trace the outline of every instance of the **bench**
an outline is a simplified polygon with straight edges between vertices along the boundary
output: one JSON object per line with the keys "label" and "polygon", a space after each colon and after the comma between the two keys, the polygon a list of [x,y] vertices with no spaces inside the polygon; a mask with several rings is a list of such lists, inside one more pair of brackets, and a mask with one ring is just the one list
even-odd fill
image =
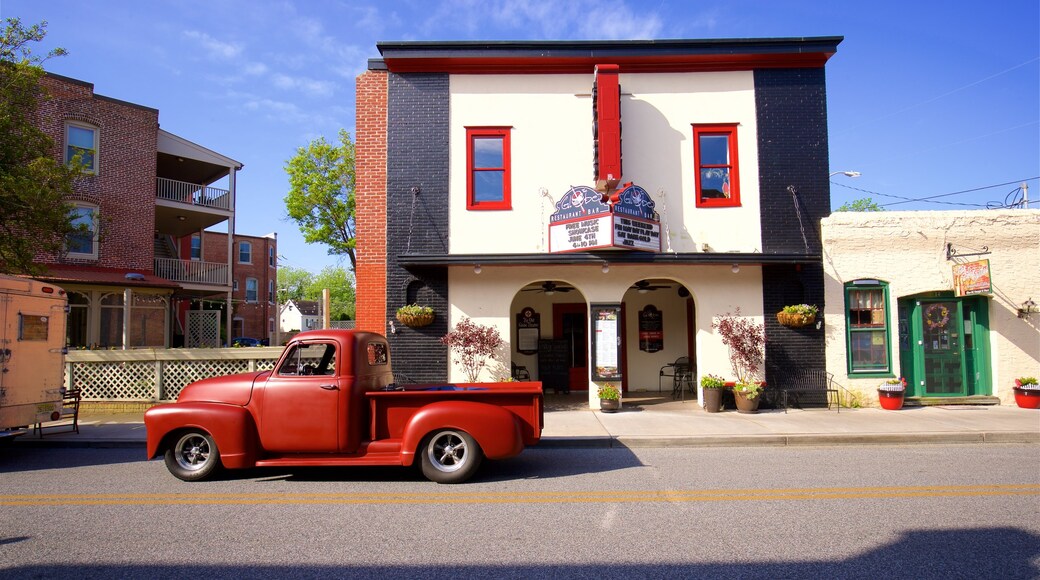
{"label": "bench", "polygon": [[67,424],[45,425],[41,422],[36,423],[34,427],[34,434],[39,433],[39,437],[42,438],[44,429],[55,429],[69,427],[72,432],[79,433],[78,418],[80,404],[82,396],[80,389],[69,389],[63,393],[62,404],[58,417],[52,418],[51,422],[64,421],[71,418],[73,423]]}
{"label": "bench", "polygon": [[840,413],[841,404],[839,391],[833,383],[833,375],[823,370],[814,369],[795,373],[777,373],[779,387],[774,390],[778,396],[776,404],[784,409],[785,414],[792,403],[801,409],[802,397],[813,399],[815,403],[822,399],[829,411],[834,404],[835,409]]}

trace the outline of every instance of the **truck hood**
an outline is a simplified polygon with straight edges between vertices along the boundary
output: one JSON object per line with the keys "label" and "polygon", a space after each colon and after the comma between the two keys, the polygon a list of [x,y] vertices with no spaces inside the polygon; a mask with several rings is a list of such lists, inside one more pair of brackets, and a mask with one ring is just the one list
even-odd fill
{"label": "truck hood", "polygon": [[216,402],[242,406],[249,402],[253,385],[258,379],[263,380],[269,375],[270,371],[248,373],[208,378],[189,384],[182,390],[177,399],[178,402]]}

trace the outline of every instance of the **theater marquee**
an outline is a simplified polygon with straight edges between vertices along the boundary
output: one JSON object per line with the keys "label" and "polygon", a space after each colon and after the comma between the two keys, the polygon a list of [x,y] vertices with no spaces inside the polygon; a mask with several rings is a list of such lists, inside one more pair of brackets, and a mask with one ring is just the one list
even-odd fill
{"label": "theater marquee", "polygon": [[633,250],[659,252],[661,247],[660,230],[660,221],[653,201],[643,188],[630,184],[605,200],[604,195],[587,186],[572,187],[556,204],[556,210],[550,219],[549,234],[549,249],[550,253],[598,250]]}

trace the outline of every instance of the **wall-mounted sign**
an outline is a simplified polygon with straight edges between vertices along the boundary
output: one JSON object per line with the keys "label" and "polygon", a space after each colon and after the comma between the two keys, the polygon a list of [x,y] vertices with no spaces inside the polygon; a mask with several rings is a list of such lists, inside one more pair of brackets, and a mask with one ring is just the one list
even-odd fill
{"label": "wall-mounted sign", "polygon": [[621,306],[617,304],[592,304],[590,310],[592,329],[592,381],[620,381],[622,377],[620,366],[620,347],[621,339],[619,327]]}
{"label": "wall-mounted sign", "polygon": [[525,307],[516,316],[517,340],[517,351],[523,354],[536,354],[538,351],[538,341],[540,337],[540,314],[536,312],[530,307]]}
{"label": "wall-mounted sign", "polygon": [[549,253],[613,249],[621,249],[659,252],[661,245],[659,217],[655,210],[655,204],[643,188],[629,184],[626,188],[612,195],[608,203],[603,201],[603,196],[588,186],[572,187],[556,205],[556,212],[550,217],[549,236]]}
{"label": "wall-mounted sign", "polygon": [[652,305],[648,305],[639,312],[638,320],[639,326],[639,346],[640,350],[651,353],[659,351],[663,349],[663,321],[662,312]]}
{"label": "wall-mounted sign", "polygon": [[959,297],[981,294],[988,294],[992,292],[989,259],[959,264],[955,264],[952,268],[955,295]]}

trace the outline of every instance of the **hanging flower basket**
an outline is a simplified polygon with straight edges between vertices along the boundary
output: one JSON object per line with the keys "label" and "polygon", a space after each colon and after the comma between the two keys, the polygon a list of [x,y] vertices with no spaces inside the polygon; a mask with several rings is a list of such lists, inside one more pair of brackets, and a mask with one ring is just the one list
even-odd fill
{"label": "hanging flower basket", "polygon": [[802,314],[786,312],[781,311],[776,314],[778,322],[782,325],[792,328],[801,328],[814,324],[816,319],[816,314]]}
{"label": "hanging flower basket", "polygon": [[435,316],[432,308],[413,305],[408,305],[398,309],[396,313],[396,318],[404,325],[415,328],[429,326],[433,321]]}

